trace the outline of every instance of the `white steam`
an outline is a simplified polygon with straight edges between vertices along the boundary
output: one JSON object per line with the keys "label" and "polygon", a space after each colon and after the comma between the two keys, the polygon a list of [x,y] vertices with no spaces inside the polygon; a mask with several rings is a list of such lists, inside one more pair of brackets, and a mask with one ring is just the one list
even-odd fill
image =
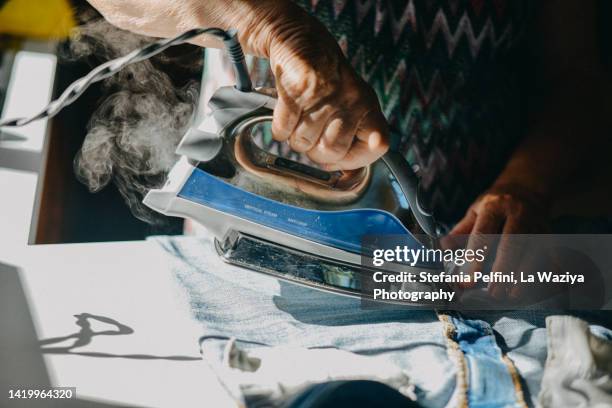
{"label": "white steam", "polygon": [[[166,73],[155,67],[149,60],[126,67],[123,71],[107,80],[104,85],[110,92],[91,117],[86,137],[74,163],[77,176],[92,192],[99,191],[111,182],[115,184],[136,217],[151,223],[159,222],[160,218],[140,202],[149,189],[158,187],[163,183],[167,173],[177,159],[174,151],[192,117],[198,98],[199,85],[194,81],[178,89]],[[70,58],[92,56],[106,60],[121,56],[153,40],[117,29],[101,19],[94,19],[79,27],[78,35],[70,44]],[[197,53],[186,63],[184,54],[175,59],[165,56],[158,57],[158,62],[189,69],[193,72],[201,68],[201,54]]]}

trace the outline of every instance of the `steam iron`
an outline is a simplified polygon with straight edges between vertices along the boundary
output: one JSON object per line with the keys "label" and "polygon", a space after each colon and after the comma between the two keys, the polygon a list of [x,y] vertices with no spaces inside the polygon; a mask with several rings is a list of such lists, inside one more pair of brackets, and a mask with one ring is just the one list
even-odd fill
{"label": "steam iron", "polygon": [[[0,127],[22,126],[45,117],[52,117],[79,98],[91,84],[104,80],[130,64],[145,60],[174,45],[183,43],[201,35],[211,35],[223,40],[234,69],[236,86],[219,88],[209,101],[211,114],[191,126],[175,151],[181,157],[170,172],[163,188],[149,191],[144,200],[145,205],[163,214],[193,219],[203,225],[214,235],[216,250],[225,261],[296,283],[341,294],[364,297],[372,274],[361,238],[389,236],[400,237],[409,248],[437,247],[437,231],[433,216],[419,199],[418,178],[402,156],[395,152],[389,152],[376,162],[359,170],[347,172],[329,172],[308,164],[268,151],[257,144],[257,135],[269,133],[275,101],[269,93],[253,89],[244,57],[236,31],[216,28],[199,28],[185,32],[174,38],[159,40],[99,66],[67,87],[60,96],[31,117],[0,119]],[[427,263],[413,266],[400,265],[401,271],[427,271],[438,273],[445,268],[439,264]]]}
{"label": "steam iron", "polygon": [[[412,248],[435,247],[437,232],[433,217],[418,199],[418,178],[403,157],[398,152],[389,152],[370,166],[354,171],[327,171],[267,150],[257,143],[258,138],[271,132],[272,115],[276,100],[268,92],[252,89],[248,77],[239,79],[238,85],[219,88],[209,100],[210,114],[192,125],[183,138],[175,152],[182,157],[170,172],[166,183],[161,189],[151,190],[142,202],[150,208],[163,214],[196,220],[214,235],[216,252],[228,263],[265,273],[292,282],[347,295],[363,296],[366,282],[371,277],[362,264],[362,238],[366,236],[398,235]],[[441,272],[440,265],[416,265],[414,269]],[[245,73],[243,69],[235,72],[238,78]],[[402,265],[404,272],[412,268]]]}

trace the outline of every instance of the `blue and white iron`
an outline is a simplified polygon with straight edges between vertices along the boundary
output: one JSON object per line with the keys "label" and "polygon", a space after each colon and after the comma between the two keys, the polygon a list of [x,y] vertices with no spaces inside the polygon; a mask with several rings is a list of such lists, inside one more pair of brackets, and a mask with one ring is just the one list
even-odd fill
{"label": "blue and white iron", "polygon": [[[163,214],[196,220],[215,236],[217,251],[226,261],[299,283],[347,294],[361,294],[360,270],[363,236],[386,235],[404,236],[411,247],[431,246],[437,233],[433,217],[418,201],[418,179],[403,157],[395,152],[390,152],[370,166],[351,172],[328,172],[316,167],[275,154],[260,147],[256,139],[270,131],[275,99],[267,92],[252,89],[241,53],[230,54],[238,81],[238,85],[219,88],[209,100],[210,114],[193,124],[175,151],[181,158],[171,171],[164,188],[149,191],[143,204]],[[419,265],[417,269],[430,268],[439,272],[440,265]],[[425,244],[412,233],[432,238]]]}
{"label": "blue and white iron", "polygon": [[[367,236],[397,235],[410,247],[435,246],[437,233],[433,217],[418,199],[418,180],[412,169],[397,152],[389,152],[376,162],[360,170],[347,172],[331,172],[266,151],[257,145],[255,136],[269,132],[275,100],[269,93],[253,89],[236,31],[226,31],[216,28],[203,28],[188,31],[172,39],[158,41],[114,60],[106,62],[72,84],[55,100],[33,117],[0,120],[0,126],[21,126],[44,117],[51,117],[76,100],[93,83],[103,80],[130,64],[147,59],[170,47],[204,34],[217,36],[224,42],[235,72],[236,86],[219,88],[209,101],[211,113],[189,129],[175,152],[182,157],[171,171],[163,188],[149,191],[143,204],[163,214],[193,219],[203,225],[214,235],[218,252],[226,261],[298,283],[338,293],[362,296],[368,273],[362,266],[362,239]],[[416,265],[415,270],[441,271],[439,264]],[[416,238],[421,232],[428,242]],[[401,265],[403,272],[413,268]]]}

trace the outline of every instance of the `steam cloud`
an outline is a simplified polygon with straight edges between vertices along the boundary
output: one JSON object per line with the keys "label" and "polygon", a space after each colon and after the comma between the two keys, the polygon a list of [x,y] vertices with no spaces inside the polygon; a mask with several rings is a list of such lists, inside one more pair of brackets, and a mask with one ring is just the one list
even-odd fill
{"label": "steam cloud", "polygon": [[[199,85],[195,80],[180,88],[174,85],[169,76],[150,61],[145,61],[129,66],[103,84],[111,92],[95,111],[90,120],[87,134],[81,149],[74,161],[76,176],[93,192],[99,191],[111,182],[115,184],[134,215],[144,221],[156,224],[163,223],[162,218],[140,202],[149,189],[161,186],[168,171],[176,161],[175,148],[190,122],[197,102]],[[117,29],[101,18],[94,18],[79,27],[77,35],[70,43],[67,57],[74,59],[92,56],[106,60],[121,56],[152,41],[152,39]],[[158,56],[156,62],[167,63],[193,71],[201,69],[201,54],[197,53],[196,57],[186,62],[184,56],[174,59],[165,55]]]}

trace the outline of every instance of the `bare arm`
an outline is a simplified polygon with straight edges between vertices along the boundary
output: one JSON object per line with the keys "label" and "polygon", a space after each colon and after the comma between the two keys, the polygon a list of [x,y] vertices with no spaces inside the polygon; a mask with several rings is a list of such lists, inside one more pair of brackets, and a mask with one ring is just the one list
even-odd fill
{"label": "bare arm", "polygon": [[[369,164],[384,154],[388,147],[388,133],[387,124],[372,88],[357,75],[343,55],[333,36],[316,20],[288,0],[89,0],[110,22],[124,29],[155,37],[171,37],[192,28],[213,26],[225,29],[234,28],[239,31],[239,38],[247,53],[269,58],[276,81],[278,101],[274,114],[273,133],[277,140],[289,142],[293,150],[305,153],[314,161],[325,165],[329,168],[354,169]],[[193,41],[200,46],[221,46],[218,42],[205,36]]]}

